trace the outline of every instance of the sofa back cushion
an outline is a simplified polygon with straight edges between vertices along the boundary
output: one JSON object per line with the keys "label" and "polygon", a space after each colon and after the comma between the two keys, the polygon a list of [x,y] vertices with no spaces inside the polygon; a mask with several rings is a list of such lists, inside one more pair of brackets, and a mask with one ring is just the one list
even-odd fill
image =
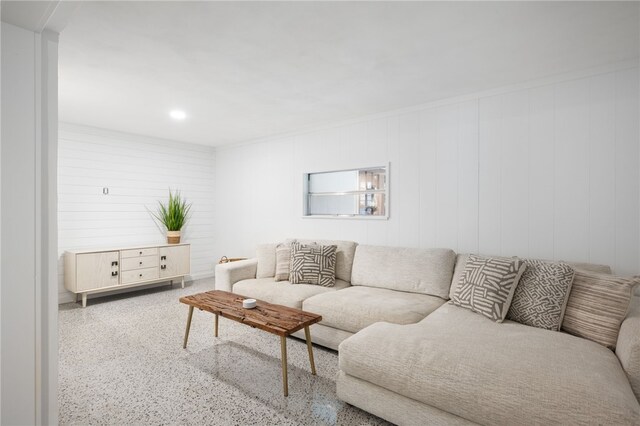
{"label": "sofa back cushion", "polygon": [[337,247],[336,254],[335,277],[338,279],[345,281],[350,282],[352,278],[352,269],[357,243],[352,241],[330,240],[295,239],[290,239],[286,242],[291,242],[295,241],[302,244],[316,244],[325,246],[334,245]]}
{"label": "sofa back cushion", "polygon": [[357,285],[390,289],[415,293],[427,294],[447,299],[456,257],[455,252],[449,249],[424,249],[360,245],[356,248],[351,281],[352,285]]}
{"label": "sofa back cushion", "polygon": [[256,278],[263,278],[274,277],[276,268],[276,248],[277,244],[261,244],[256,247],[256,256],[258,263],[257,262]]}

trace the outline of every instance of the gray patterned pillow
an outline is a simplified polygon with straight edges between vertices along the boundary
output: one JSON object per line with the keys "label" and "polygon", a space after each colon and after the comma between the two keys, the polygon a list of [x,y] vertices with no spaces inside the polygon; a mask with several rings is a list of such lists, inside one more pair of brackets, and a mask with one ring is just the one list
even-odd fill
{"label": "gray patterned pillow", "polygon": [[522,260],[515,258],[485,257],[470,255],[466,263],[464,271],[459,280],[455,294],[451,300],[453,304],[480,314],[489,318],[496,322],[502,322],[505,318],[509,309],[517,285],[526,267]]}
{"label": "gray patterned pillow", "polygon": [[275,276],[274,281],[285,281],[289,279],[290,269],[291,245],[286,243],[281,243],[276,246],[276,255]]}
{"label": "gray patterned pillow", "polygon": [[336,257],[337,245],[305,245],[295,242],[291,243],[291,254],[289,280],[292,284],[314,284],[332,288],[335,284],[335,275]]}
{"label": "gray patterned pillow", "polygon": [[539,260],[525,259],[526,269],[515,291],[511,306],[508,312],[507,319],[531,326],[549,330],[558,331],[562,323],[574,276],[574,270],[568,264],[546,262]]}

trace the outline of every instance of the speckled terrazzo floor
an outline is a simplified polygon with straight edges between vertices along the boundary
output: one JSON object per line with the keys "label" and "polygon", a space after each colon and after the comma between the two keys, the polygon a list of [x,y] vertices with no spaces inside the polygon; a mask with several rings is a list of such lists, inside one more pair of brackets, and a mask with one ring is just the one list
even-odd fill
{"label": "speckled terrazzo floor", "polygon": [[181,289],[179,285],[159,287],[127,294],[90,299],[87,308],[82,309],[79,304],[61,304],[59,315],[59,424],[100,424],[135,425],[184,424],[211,425],[381,425],[387,422],[336,399],[335,385],[338,363],[337,352],[314,345],[314,353],[318,376],[310,375],[306,345],[300,340],[288,338],[289,397],[282,396],[279,340],[276,336],[221,318],[218,340],[213,335],[213,318],[211,314],[195,310],[187,350],[181,349],[188,308],[178,302],[179,297],[213,289],[213,280],[198,280]]}

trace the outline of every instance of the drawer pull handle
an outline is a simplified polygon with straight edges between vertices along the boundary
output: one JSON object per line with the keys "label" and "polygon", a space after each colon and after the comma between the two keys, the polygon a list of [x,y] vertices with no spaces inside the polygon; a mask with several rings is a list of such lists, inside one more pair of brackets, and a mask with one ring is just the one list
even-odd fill
{"label": "drawer pull handle", "polygon": [[166,265],[161,265],[161,269],[163,270],[166,269]]}
{"label": "drawer pull handle", "polygon": [[139,264],[142,265],[142,263],[144,262],[140,261]]}
{"label": "drawer pull handle", "polygon": [[142,275],[144,274],[139,274],[140,277],[144,276]]}
{"label": "drawer pull handle", "polygon": [[142,251],[140,251],[139,254],[142,255]]}
{"label": "drawer pull handle", "polygon": [[117,266],[118,264],[118,262],[116,261],[112,261],[111,264],[111,266]]}
{"label": "drawer pull handle", "polygon": [[116,276],[119,274],[117,273],[119,272],[115,271],[111,273],[111,276]]}
{"label": "drawer pull handle", "polygon": [[166,260],[166,256],[161,256],[161,260]]}

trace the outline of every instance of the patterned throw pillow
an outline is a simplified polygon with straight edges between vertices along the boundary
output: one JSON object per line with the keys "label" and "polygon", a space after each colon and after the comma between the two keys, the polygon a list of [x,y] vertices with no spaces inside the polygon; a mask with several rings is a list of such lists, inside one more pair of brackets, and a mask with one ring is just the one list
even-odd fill
{"label": "patterned throw pillow", "polygon": [[513,295],[526,265],[522,260],[515,258],[485,257],[470,255],[468,259],[463,273],[460,279],[454,296],[451,300],[453,304],[480,314],[489,318],[496,322],[502,322],[506,316],[512,301]]}
{"label": "patterned throw pillow", "polygon": [[574,276],[574,270],[568,264],[547,262],[539,260],[525,259],[526,268],[519,283],[516,288],[511,305],[506,318],[526,325],[549,330],[558,331],[561,325]]}
{"label": "patterned throw pillow", "polygon": [[291,255],[289,281],[293,284],[313,284],[327,287],[331,287],[335,285],[335,276],[336,256],[337,246],[333,245],[305,245],[295,242],[291,243]]}
{"label": "patterned throw pillow", "polygon": [[637,279],[617,277],[612,275],[576,270],[574,280],[562,324],[562,330],[574,335],[594,341],[614,350],[621,324],[625,317],[630,303],[634,286],[638,283]]}
{"label": "patterned throw pillow", "polygon": [[277,244],[276,251],[275,281],[285,281],[289,279],[290,269],[291,245],[285,243]]}

